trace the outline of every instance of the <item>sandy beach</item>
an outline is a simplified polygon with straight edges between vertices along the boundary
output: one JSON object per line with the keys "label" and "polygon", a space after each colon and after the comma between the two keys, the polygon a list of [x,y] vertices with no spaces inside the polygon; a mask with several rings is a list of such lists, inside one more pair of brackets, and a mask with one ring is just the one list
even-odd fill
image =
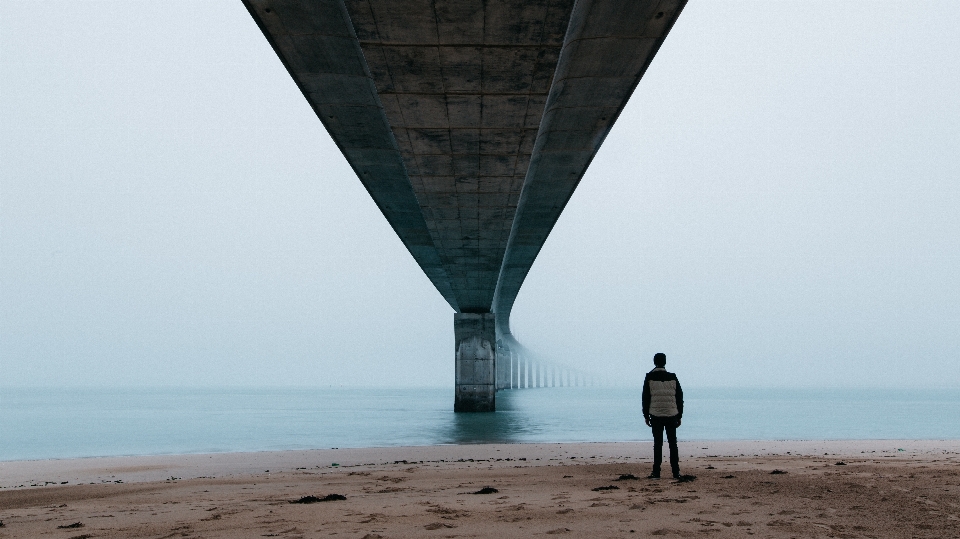
{"label": "sandy beach", "polygon": [[960,441],[821,441],[681,442],[682,473],[697,476],[694,481],[648,480],[652,451],[651,443],[522,444],[406,447],[0,462],[0,538],[259,537],[306,538],[336,536],[353,538],[452,537],[519,537],[563,535],[574,537],[836,537],[841,538],[960,537]]}

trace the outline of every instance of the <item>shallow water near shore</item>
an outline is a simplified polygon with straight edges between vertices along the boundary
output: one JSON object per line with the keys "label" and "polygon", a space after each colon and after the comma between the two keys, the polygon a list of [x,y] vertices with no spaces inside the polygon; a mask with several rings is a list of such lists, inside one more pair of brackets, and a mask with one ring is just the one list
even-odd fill
{"label": "shallow water near shore", "polygon": [[[573,387],[500,391],[495,414],[453,414],[453,388],[401,389],[366,388],[278,389],[0,389],[0,460],[13,460],[132,455],[484,443],[648,441],[652,435],[642,422],[639,388]],[[960,439],[960,390],[782,389],[686,388],[685,415],[679,435],[682,440],[860,439]]]}

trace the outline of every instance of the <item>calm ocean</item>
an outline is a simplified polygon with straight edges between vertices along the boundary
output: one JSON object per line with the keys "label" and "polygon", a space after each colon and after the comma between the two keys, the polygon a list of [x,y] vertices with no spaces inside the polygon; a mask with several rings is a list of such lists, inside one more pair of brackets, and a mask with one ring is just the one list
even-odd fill
{"label": "calm ocean", "polygon": [[[0,460],[40,459],[100,456],[250,451],[350,447],[515,442],[624,441],[651,440],[650,432],[642,425],[639,388],[555,388],[505,391],[498,393],[496,414],[453,414],[453,388],[443,389],[64,389],[0,389]],[[685,418],[679,434],[682,440],[755,439],[960,439],[960,390],[817,390],[686,388]]]}

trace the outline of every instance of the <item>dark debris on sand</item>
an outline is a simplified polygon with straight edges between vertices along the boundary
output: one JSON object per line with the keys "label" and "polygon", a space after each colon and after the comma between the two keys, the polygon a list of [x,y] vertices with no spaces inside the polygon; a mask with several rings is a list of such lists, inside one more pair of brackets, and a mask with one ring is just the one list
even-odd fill
{"label": "dark debris on sand", "polygon": [[619,487],[612,485],[608,485],[610,486],[602,486],[591,489],[593,491],[598,491],[615,490],[619,490]]}
{"label": "dark debris on sand", "polygon": [[677,482],[680,483],[691,482],[696,480],[696,476],[690,475],[682,475],[677,478]]}
{"label": "dark debris on sand", "polygon": [[498,489],[491,487],[483,487],[483,488],[473,493],[478,495],[499,493]]}
{"label": "dark debris on sand", "polygon": [[76,522],[71,524],[65,525],[61,525],[57,526],[57,529],[71,529],[80,528],[84,526],[84,524],[80,522]]}
{"label": "dark debris on sand", "polygon": [[776,469],[772,471],[771,470],[770,474],[773,475],[787,474],[788,472],[782,470]]}
{"label": "dark debris on sand", "polygon": [[632,474],[622,474],[616,479],[613,480],[615,481],[636,480],[640,479]]}
{"label": "dark debris on sand", "polygon": [[299,500],[291,501],[288,503],[299,504],[309,504],[322,502],[335,501],[339,501],[346,500],[345,496],[338,494],[329,494],[322,498],[317,497],[311,495],[300,498]]}

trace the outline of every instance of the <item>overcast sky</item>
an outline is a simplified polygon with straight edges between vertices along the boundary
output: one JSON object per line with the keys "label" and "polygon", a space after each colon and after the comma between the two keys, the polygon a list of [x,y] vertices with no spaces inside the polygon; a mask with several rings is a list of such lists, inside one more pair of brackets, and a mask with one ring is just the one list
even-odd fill
{"label": "overcast sky", "polygon": [[[655,352],[662,350],[686,386],[960,386],[960,1],[690,1],[557,224],[518,297],[512,324],[520,340],[546,357],[639,384]],[[0,14],[0,385],[323,385],[453,385],[453,315],[391,230],[239,1],[3,2]]]}

